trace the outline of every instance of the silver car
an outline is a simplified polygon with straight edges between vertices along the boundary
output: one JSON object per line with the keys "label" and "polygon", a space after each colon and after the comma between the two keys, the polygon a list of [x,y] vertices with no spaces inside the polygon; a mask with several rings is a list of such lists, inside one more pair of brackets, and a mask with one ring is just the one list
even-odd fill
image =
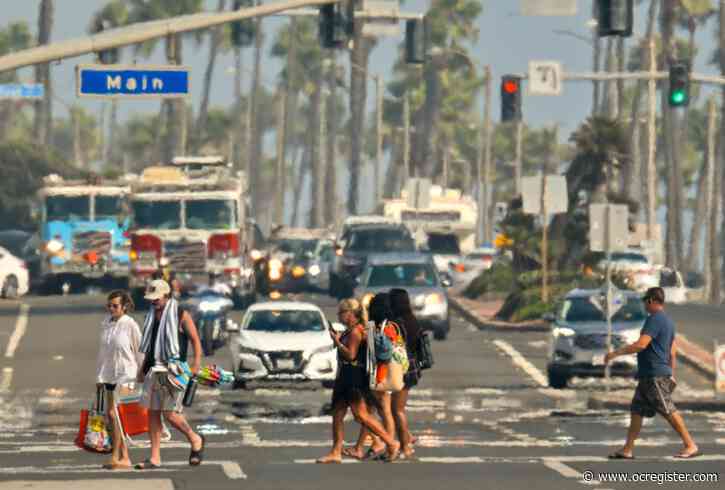
{"label": "silver car", "polygon": [[[608,329],[605,315],[599,305],[603,304],[601,290],[590,290],[576,289],[568,293],[555,314],[545,318],[551,321],[550,347],[547,367],[549,384],[552,388],[565,388],[570,377],[603,376],[605,369],[604,362],[607,346]],[[641,329],[646,318],[646,313],[640,297],[636,292],[622,292],[618,311],[612,316],[612,349],[635,342],[639,338]],[[610,367],[610,371],[613,376],[632,376],[636,370],[636,356],[619,357]]]}
{"label": "silver car", "polygon": [[401,253],[397,254],[373,255],[367,261],[366,266],[360,277],[359,283],[354,292],[354,296],[362,299],[363,304],[367,306],[374,295],[380,292],[387,292],[392,288],[401,288],[408,291],[416,317],[423,328],[432,331],[435,339],[444,340],[447,336],[450,329],[448,299],[446,287],[451,286],[449,282],[440,278],[430,255]]}

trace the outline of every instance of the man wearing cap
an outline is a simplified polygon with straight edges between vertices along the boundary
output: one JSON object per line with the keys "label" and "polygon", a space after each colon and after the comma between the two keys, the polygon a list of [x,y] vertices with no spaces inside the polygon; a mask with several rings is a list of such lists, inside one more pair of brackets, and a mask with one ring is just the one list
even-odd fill
{"label": "man wearing cap", "polygon": [[145,356],[138,373],[137,380],[143,383],[143,402],[149,410],[149,434],[151,445],[151,455],[145,462],[136,465],[136,469],[155,469],[161,466],[160,444],[162,431],[161,413],[169,424],[184,434],[191,445],[189,464],[195,466],[201,464],[205,444],[204,437],[194,432],[182,413],[182,402],[184,391],[175,381],[178,377],[173,376],[174,367],[186,362],[188,344],[190,340],[195,354],[189,369],[195,375],[200,368],[202,350],[196,327],[189,313],[179,306],[178,302],[173,298],[171,288],[167,282],[161,279],[155,279],[148,286],[144,297],[152,304],[144,322],[144,330],[140,350]]}
{"label": "man wearing cap", "polygon": [[637,353],[638,371],[638,384],[631,405],[631,419],[626,442],[622,448],[609,455],[609,459],[633,459],[633,448],[641,429],[644,417],[652,417],[657,413],[661,414],[681,437],[684,446],[674,457],[687,459],[695,457],[700,454],[697,446],[690,435],[681,416],[677,410],[671,398],[675,385],[674,372],[676,353],[674,324],[664,311],[665,295],[662,287],[654,287],[647,290],[643,299],[648,315],[640,334],[640,338],[632,344],[608,353],[605,358],[605,364],[618,357]]}

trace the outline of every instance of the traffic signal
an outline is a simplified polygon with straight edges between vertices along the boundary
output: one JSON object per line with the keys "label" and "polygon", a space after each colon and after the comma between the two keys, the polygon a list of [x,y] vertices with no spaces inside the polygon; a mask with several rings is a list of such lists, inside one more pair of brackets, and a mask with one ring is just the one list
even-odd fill
{"label": "traffic signal", "polygon": [[501,122],[516,121],[520,121],[522,117],[522,105],[521,82],[521,77],[513,75],[506,75],[502,77],[501,90]]}
{"label": "traffic signal", "polygon": [[633,33],[634,11],[634,0],[598,0],[599,13],[598,20],[598,33],[599,37],[610,36],[630,37]]}
{"label": "traffic signal", "polygon": [[[231,39],[234,46],[239,47],[245,47],[251,45],[254,41],[256,32],[254,21],[250,19],[246,19],[231,23]],[[254,7],[256,3],[255,0],[235,0],[233,6],[234,10],[239,10],[245,8],[249,8]]]}
{"label": "traffic signal", "polygon": [[[106,50],[97,52],[97,58],[99,63],[104,64],[115,64],[119,62],[120,56],[118,47]],[[95,18],[93,25],[91,30],[93,34],[98,34],[113,27],[110,22],[110,21],[99,16]]]}
{"label": "traffic signal", "polygon": [[405,50],[405,55],[406,63],[413,64],[425,63],[427,48],[427,22],[423,19],[408,19],[406,23]]}
{"label": "traffic signal", "polygon": [[319,10],[319,35],[321,44],[323,48],[340,48],[345,46],[347,39],[347,26],[345,21],[345,17],[342,12],[342,5],[340,3],[322,5]]}
{"label": "traffic signal", "polygon": [[689,105],[690,93],[690,72],[688,63],[680,61],[671,64],[669,71],[669,95],[668,99],[670,107],[679,107]]}

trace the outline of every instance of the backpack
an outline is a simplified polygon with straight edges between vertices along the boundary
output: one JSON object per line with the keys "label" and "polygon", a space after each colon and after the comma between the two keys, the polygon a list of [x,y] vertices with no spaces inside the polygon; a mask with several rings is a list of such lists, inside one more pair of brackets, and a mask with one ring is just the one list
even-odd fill
{"label": "backpack", "polygon": [[432,346],[429,333],[427,332],[422,332],[418,338],[416,348],[416,356],[418,367],[422,370],[431,368],[434,364],[434,359],[432,350]]}

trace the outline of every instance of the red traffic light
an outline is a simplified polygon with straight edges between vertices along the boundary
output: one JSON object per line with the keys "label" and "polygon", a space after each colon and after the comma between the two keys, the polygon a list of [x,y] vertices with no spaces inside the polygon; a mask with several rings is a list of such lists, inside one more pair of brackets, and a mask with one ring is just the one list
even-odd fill
{"label": "red traffic light", "polygon": [[519,91],[519,85],[518,81],[509,79],[503,82],[503,91],[509,94],[513,94]]}

